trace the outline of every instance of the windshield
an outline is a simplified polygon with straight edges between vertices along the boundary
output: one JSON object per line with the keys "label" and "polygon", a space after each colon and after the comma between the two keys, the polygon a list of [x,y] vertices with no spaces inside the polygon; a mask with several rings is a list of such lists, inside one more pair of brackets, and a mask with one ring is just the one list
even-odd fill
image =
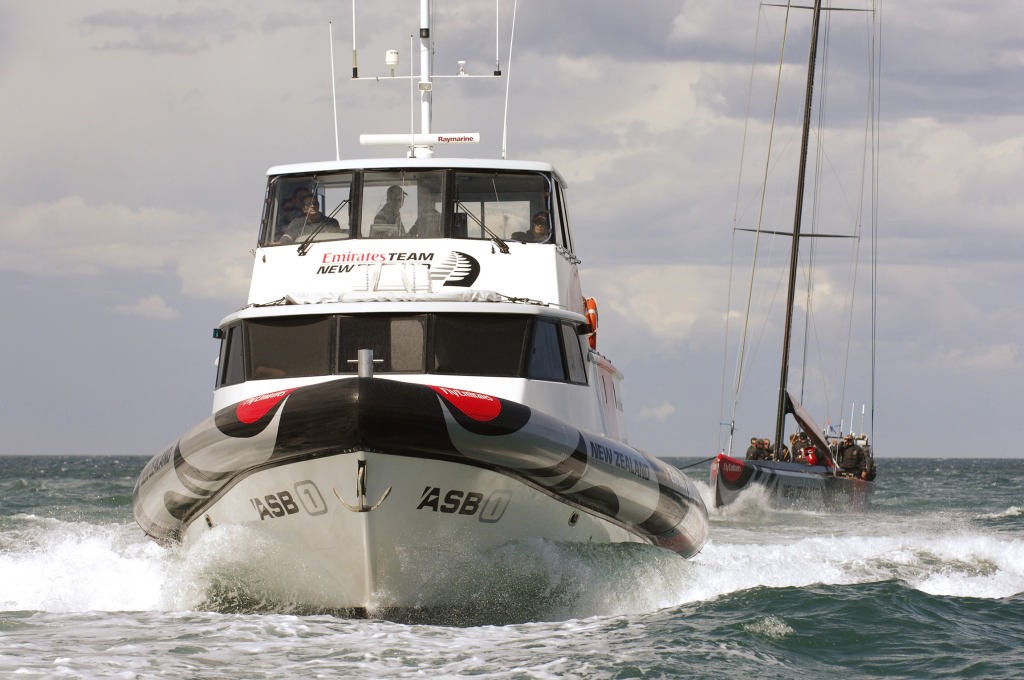
{"label": "windshield", "polygon": [[517,241],[525,243],[567,243],[562,211],[555,209],[556,194],[550,177],[540,172],[433,169],[424,170],[397,169],[352,171],[317,175],[284,175],[271,178],[268,187],[260,246],[308,244],[314,241],[350,239],[449,238]]}

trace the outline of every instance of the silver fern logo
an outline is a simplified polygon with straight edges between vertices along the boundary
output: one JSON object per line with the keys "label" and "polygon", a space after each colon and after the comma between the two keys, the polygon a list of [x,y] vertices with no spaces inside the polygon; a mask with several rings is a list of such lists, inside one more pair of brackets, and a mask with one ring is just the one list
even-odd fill
{"label": "silver fern logo", "polygon": [[451,251],[443,261],[433,264],[430,271],[430,280],[435,284],[439,282],[441,286],[460,287],[471,287],[478,277],[481,269],[479,262],[473,256],[457,251]]}

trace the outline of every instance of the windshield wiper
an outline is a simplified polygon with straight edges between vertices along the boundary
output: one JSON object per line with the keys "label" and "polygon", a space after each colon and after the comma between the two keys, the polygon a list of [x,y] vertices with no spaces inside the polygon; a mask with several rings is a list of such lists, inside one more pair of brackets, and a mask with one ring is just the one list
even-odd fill
{"label": "windshield wiper", "polygon": [[505,254],[509,253],[508,245],[494,232],[490,229],[460,201],[456,200],[455,203],[456,207],[460,208],[485,232],[491,237],[491,241],[496,245],[501,253]]}
{"label": "windshield wiper", "polygon": [[328,221],[334,217],[340,210],[343,207],[351,201],[347,197],[328,215],[324,217],[319,224],[304,240],[297,249],[297,253],[300,257],[306,255],[315,237],[328,225]]}

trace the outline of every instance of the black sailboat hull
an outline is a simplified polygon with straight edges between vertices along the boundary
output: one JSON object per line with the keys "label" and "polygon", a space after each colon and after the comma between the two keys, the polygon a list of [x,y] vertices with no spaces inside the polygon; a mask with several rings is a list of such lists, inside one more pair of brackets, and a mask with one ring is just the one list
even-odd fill
{"label": "black sailboat hull", "polygon": [[821,509],[835,511],[863,511],[868,508],[873,482],[835,472],[835,468],[819,465],[807,465],[802,463],[762,460],[743,460],[720,453],[711,468],[711,484],[714,495],[714,507],[721,507],[732,503],[746,490],[756,486],[767,492],[773,506],[780,508]]}

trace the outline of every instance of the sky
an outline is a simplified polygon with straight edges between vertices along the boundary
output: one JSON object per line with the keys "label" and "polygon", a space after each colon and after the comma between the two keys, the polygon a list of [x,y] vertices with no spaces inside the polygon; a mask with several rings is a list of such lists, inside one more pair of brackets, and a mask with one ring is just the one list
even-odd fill
{"label": "sky", "polygon": [[[0,454],[153,455],[209,414],[217,344],[210,332],[225,315],[244,305],[268,167],[285,163],[382,155],[381,147],[359,147],[359,133],[407,131],[410,96],[400,85],[351,80],[352,4],[343,0],[277,2],[0,0],[0,238],[0,281],[7,306],[0,347],[5,390],[0,416]],[[434,24],[437,73],[454,73],[461,59],[471,74],[493,71],[497,48],[505,78],[437,81],[434,102],[434,131],[482,133],[479,147],[455,147],[460,154],[494,158],[501,153],[507,89],[507,157],[551,161],[566,179],[584,292],[600,304],[598,347],[623,373],[630,443],[659,456],[711,456],[723,446],[737,384],[736,355],[753,255],[753,227],[762,204],[752,182],[768,166],[778,199],[766,199],[764,229],[791,228],[793,161],[800,114],[794,98],[782,98],[773,131],[767,99],[779,70],[780,13],[748,0],[612,2],[520,0],[512,35],[513,0],[437,2]],[[819,421],[872,430],[877,457],[937,456],[1016,457],[1024,366],[1024,242],[1019,224],[1024,212],[1024,4],[909,0],[882,4],[878,132],[876,353],[871,355],[868,283],[871,210],[864,212],[857,172],[863,153],[865,68],[842,66],[863,59],[865,15],[834,12],[818,181],[836,176],[839,208],[818,213],[821,232],[859,233],[861,239],[816,239],[813,307],[803,403]],[[772,436],[781,342],[779,282],[788,243],[761,235],[735,437]],[[375,0],[356,3],[356,44],[361,75],[384,74],[383,51],[396,47],[407,70],[420,4],[414,0]],[[785,51],[781,92],[798,91],[807,54],[795,32]],[[339,134],[336,148],[331,89],[330,35],[333,29]]]}

